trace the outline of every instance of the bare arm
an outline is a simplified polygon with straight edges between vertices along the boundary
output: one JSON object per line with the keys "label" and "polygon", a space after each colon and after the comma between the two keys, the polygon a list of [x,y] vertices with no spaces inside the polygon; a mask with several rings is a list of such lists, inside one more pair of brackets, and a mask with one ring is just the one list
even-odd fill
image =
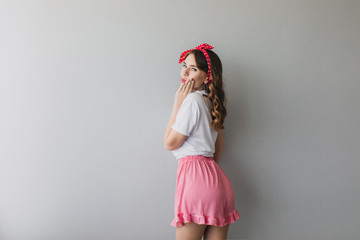
{"label": "bare arm", "polygon": [[220,130],[219,129],[218,134],[215,144],[215,151],[214,156],[213,158],[215,162],[219,164],[220,158],[223,150],[224,142],[224,138],[222,132],[222,130]]}
{"label": "bare arm", "polygon": [[184,100],[189,93],[194,91],[193,87],[194,83],[194,81],[189,81],[189,80],[185,82],[187,83],[182,83],[177,92],[175,98],[175,100],[171,116],[164,135],[164,147],[168,150],[174,150],[181,146],[182,144],[185,140],[187,136],[181,134],[173,130],[172,131],[171,125],[175,123],[176,119],[176,116]]}
{"label": "bare arm", "polygon": [[171,125],[175,123],[177,113],[179,110],[180,106],[176,105],[174,105],[172,113],[164,136],[164,147],[168,150],[174,150],[181,146],[182,144],[185,140],[187,136],[181,134],[175,131],[171,128]]}

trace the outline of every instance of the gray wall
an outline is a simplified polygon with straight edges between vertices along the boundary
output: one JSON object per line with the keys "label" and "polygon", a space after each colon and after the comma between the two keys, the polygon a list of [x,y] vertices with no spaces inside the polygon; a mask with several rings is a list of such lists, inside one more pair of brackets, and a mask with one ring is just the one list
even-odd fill
{"label": "gray wall", "polygon": [[233,183],[240,220],[230,226],[229,239],[275,240],[355,240],[360,236],[359,144],[360,138],[360,60],[359,1],[286,1],[164,1],[141,1],[1,1],[0,6],[0,148],[0,239],[5,240],[65,240],[174,239],[176,229],[170,226],[173,216],[177,161],[163,146],[163,135],[170,116],[174,97],[179,84],[179,56],[182,51],[205,42],[213,45],[223,62],[225,87],[228,99],[228,115],[225,125],[225,146],[220,165]]}

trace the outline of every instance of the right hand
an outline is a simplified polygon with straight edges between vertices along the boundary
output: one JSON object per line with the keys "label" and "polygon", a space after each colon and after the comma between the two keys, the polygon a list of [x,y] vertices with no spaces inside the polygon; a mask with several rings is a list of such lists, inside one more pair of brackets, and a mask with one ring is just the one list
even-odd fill
{"label": "right hand", "polygon": [[182,104],[182,103],[188,94],[195,91],[193,87],[194,87],[194,81],[192,78],[190,81],[190,79],[185,82],[186,83],[181,83],[180,87],[179,88],[176,93],[175,97],[175,101],[174,105],[178,106],[179,108]]}

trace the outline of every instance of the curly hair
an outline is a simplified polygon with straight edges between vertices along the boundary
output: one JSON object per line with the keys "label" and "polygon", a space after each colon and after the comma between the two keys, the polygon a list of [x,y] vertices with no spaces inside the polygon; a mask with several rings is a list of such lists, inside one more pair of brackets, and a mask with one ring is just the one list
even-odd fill
{"label": "curly hair", "polygon": [[[223,87],[223,83],[222,74],[223,70],[221,61],[217,54],[211,50],[206,50],[210,58],[211,66],[211,75],[212,81],[209,85],[204,84],[205,91],[209,94],[207,95],[203,95],[203,99],[205,97],[209,99],[212,104],[211,115],[212,119],[211,126],[218,131],[226,128],[224,126],[224,121],[227,114],[226,105],[227,101]],[[200,50],[194,49],[187,54],[186,57],[190,54],[194,54],[196,63],[199,69],[206,73],[208,71],[208,67],[206,59],[204,55]]]}

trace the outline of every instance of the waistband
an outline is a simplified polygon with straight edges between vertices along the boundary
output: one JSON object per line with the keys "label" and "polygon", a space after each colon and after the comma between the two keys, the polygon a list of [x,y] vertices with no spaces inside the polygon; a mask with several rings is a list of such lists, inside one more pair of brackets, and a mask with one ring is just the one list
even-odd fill
{"label": "waistband", "polygon": [[201,155],[189,155],[184,157],[183,157],[178,160],[178,163],[179,165],[185,163],[185,162],[194,161],[214,161],[213,158],[214,157],[209,157]]}

